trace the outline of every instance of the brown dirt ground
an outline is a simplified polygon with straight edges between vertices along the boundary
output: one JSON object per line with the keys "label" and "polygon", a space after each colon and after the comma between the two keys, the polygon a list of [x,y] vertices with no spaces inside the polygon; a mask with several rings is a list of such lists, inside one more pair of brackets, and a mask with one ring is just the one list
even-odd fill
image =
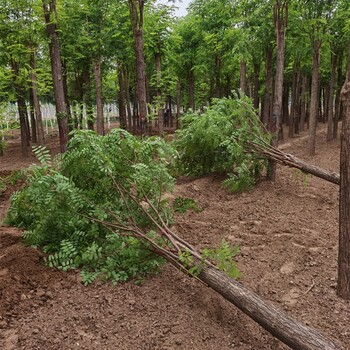
{"label": "brown dirt ground", "polygon": [[[208,288],[189,278],[167,264],[159,275],[152,277],[139,287],[130,282],[116,286],[98,283],[87,287],[82,286],[77,272],[65,273],[45,267],[42,253],[21,243],[20,231],[3,225],[0,229],[0,349],[8,350],[15,349],[167,349],[192,350],[234,349],[277,350],[287,348],[234,307]],[[192,212],[177,216],[175,228],[186,239],[198,247],[217,245],[223,238],[242,247],[237,260],[243,274],[242,283],[279,307],[290,315],[342,342],[350,350],[350,304],[336,297],[338,214],[338,187],[314,177],[305,178],[296,170],[278,167],[278,180],[273,184],[262,180],[251,193],[229,194],[220,184],[220,178],[213,176],[192,180],[181,180],[176,187],[175,196],[192,197],[204,211],[198,213]],[[307,142],[305,138],[296,139],[284,148],[289,152],[319,166],[336,171],[339,165],[339,142],[325,143],[325,132],[318,134],[318,154],[311,158],[306,155]],[[13,139],[0,162],[0,173],[5,176],[11,170],[28,166],[28,161],[20,158],[18,140]],[[0,199],[0,220],[8,205],[9,190]],[[53,137],[48,146],[57,148]]]}

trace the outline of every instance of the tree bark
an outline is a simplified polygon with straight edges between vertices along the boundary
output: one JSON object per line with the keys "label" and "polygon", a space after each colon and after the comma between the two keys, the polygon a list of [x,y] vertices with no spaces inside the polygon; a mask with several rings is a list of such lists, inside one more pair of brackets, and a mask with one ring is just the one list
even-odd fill
{"label": "tree bark", "polygon": [[46,25],[46,32],[50,40],[49,47],[54,93],[56,108],[56,116],[58,124],[60,144],[60,150],[63,154],[67,149],[68,137],[68,116],[67,103],[65,97],[62,68],[61,53],[58,35],[56,17],[57,17],[56,8],[56,0],[43,0],[43,6]]}
{"label": "tree bark", "polygon": [[28,157],[29,151],[28,152],[29,140],[29,133],[27,121],[27,110],[24,96],[24,92],[23,88],[20,84],[19,79],[20,70],[19,63],[14,60],[15,59],[10,59],[11,68],[13,77],[14,89],[16,94],[17,104],[18,111],[20,124],[21,144],[22,157]]}
{"label": "tree bark", "polygon": [[331,55],[331,71],[329,83],[328,96],[328,114],[327,137],[327,141],[329,142],[333,140],[334,133],[333,132],[334,120],[333,122],[334,116],[334,86],[336,73],[337,61],[337,55],[333,53]]}
{"label": "tree bark", "polygon": [[175,126],[177,130],[179,127],[180,114],[181,104],[181,84],[179,80],[177,80],[176,89],[176,124]]}
{"label": "tree bark", "polygon": [[260,70],[260,66],[258,62],[255,62],[254,65],[254,80],[253,99],[253,104],[255,109],[258,110],[259,106],[259,80]]}
{"label": "tree bark", "polygon": [[345,112],[342,123],[340,160],[340,187],[339,210],[339,242],[338,265],[338,272],[337,295],[343,299],[350,300],[350,189],[350,109],[350,45],[349,47],[349,51],[346,81],[342,89],[341,93],[344,104],[344,108]]}
{"label": "tree bark", "polygon": [[321,333],[314,329],[304,325],[286,315],[271,304],[267,302],[255,293],[246,288],[238,282],[229,278],[223,273],[213,268],[207,267],[200,273],[199,278],[203,281],[211,288],[221,295],[227,300],[238,308],[278,339],[287,345],[292,349],[301,350],[339,350],[343,348]]}
{"label": "tree bark", "polygon": [[310,104],[309,131],[309,155],[315,155],[316,145],[316,131],[318,110],[319,92],[319,71],[320,55],[321,41],[317,40],[312,42],[313,50],[312,73],[311,97]]}
{"label": "tree bark", "polygon": [[144,0],[129,0],[129,7],[134,38],[134,44],[136,60],[136,84],[137,108],[139,116],[139,120],[145,123],[147,118],[147,111],[146,88],[145,68],[144,49],[143,29],[144,11]]}
{"label": "tree bark", "polygon": [[161,56],[159,52],[155,54],[155,58],[156,76],[156,93],[158,109],[157,108],[158,120],[158,133],[160,136],[163,135],[164,131],[164,117],[162,105],[162,97],[160,89],[161,79]]}
{"label": "tree bark", "polygon": [[96,106],[97,110],[96,117],[96,129],[98,134],[100,135],[104,135],[105,130],[104,129],[104,119],[103,106],[102,85],[101,60],[101,56],[99,55],[95,62],[94,67],[94,74],[96,89]]}
{"label": "tree bark", "polygon": [[195,78],[193,70],[190,70],[188,78],[188,86],[189,92],[188,90],[189,102],[189,108],[191,108],[194,112],[195,110],[195,99],[194,95],[195,85]]}
{"label": "tree bark", "polygon": [[306,108],[307,103],[308,89],[308,80],[306,75],[303,75],[302,78],[302,82],[300,100],[300,126],[299,128],[302,133],[305,129],[306,114],[307,106]]}
{"label": "tree bark", "polygon": [[272,51],[271,47],[267,47],[269,48],[266,48],[265,57],[265,89],[263,106],[262,111],[262,121],[265,126],[268,127],[271,119],[271,110],[272,108],[271,103],[271,99],[273,87],[273,82],[272,59]]}
{"label": "tree bark", "polygon": [[31,139],[33,143],[37,143],[37,135],[36,122],[35,115],[34,102],[33,95],[33,91],[30,87],[29,92],[29,98],[30,112],[31,130]]}
{"label": "tree bark", "polygon": [[118,105],[119,113],[120,127],[127,130],[126,108],[125,103],[125,83],[124,79],[123,74],[122,64],[119,63],[117,66],[118,86],[119,86],[118,95]]}
{"label": "tree bark", "polygon": [[335,100],[335,113],[334,118],[333,133],[333,137],[335,140],[338,136],[338,122],[341,118],[342,110],[342,102],[340,96],[341,87],[343,83],[342,69],[343,67],[343,57],[344,55],[342,51],[341,53],[339,53],[337,69],[337,90]]}
{"label": "tree bark", "polygon": [[38,93],[38,87],[36,73],[36,67],[35,52],[36,51],[32,50],[30,58],[30,72],[31,86],[33,97],[33,102],[36,120],[37,140],[38,144],[40,145],[44,145],[44,132],[42,120],[42,115],[41,111],[39,98]]}
{"label": "tree bark", "polygon": [[[283,89],[284,67],[285,38],[285,34],[287,25],[288,11],[288,3],[285,1],[281,2],[276,0],[274,7],[274,22],[276,38],[276,69],[275,80],[274,99],[272,113],[272,118],[269,130],[272,134],[272,144],[277,147],[279,137],[281,121],[282,99]],[[268,179],[275,182],[276,176],[276,163],[272,162],[269,162]]]}
{"label": "tree bark", "polygon": [[240,89],[245,95],[247,92],[247,88],[246,73],[247,69],[246,62],[242,59],[240,62]]}

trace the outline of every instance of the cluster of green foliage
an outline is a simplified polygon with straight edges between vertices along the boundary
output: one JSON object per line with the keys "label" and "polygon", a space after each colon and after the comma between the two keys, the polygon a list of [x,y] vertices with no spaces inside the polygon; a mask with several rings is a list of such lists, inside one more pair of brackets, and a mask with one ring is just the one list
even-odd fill
{"label": "cluster of green foliage", "polygon": [[249,98],[226,98],[215,100],[213,104],[201,114],[192,112],[184,116],[181,120],[181,129],[177,131],[176,147],[179,153],[178,163],[185,175],[198,176],[213,173],[221,173],[228,174],[228,178],[223,183],[232,191],[248,189],[255,184],[265,166],[265,161],[252,154],[244,153],[244,144],[258,136],[268,141],[270,136],[262,131],[261,124]]}
{"label": "cluster of green foliage", "polygon": [[145,195],[160,212],[164,220],[169,219],[170,212],[166,200],[161,200],[162,192],[171,190],[174,180],[167,170],[167,164],[173,155],[171,147],[158,138],[150,138],[146,140],[139,140],[121,129],[116,129],[103,138],[91,132],[78,132],[71,140],[68,151],[59,161],[52,162],[47,150],[38,147],[35,151],[42,166],[31,167],[27,184],[23,190],[13,195],[7,218],[8,223],[26,228],[25,239],[28,244],[42,247],[49,255],[47,261],[49,266],[66,270],[84,267],[81,275],[84,283],[89,283],[98,277],[109,279],[116,283],[131,278],[138,280],[147,273],[155,271],[161,263],[162,259],[152,253],[147,243],[132,236],[126,236],[122,230],[112,230],[107,228],[104,222],[110,222],[126,226],[131,222],[146,232],[152,228],[153,224],[142,212],[138,206],[131,198],[121,196],[119,188],[131,193],[140,201]]}
{"label": "cluster of green foliage", "polygon": [[191,198],[179,197],[178,197],[174,200],[173,207],[173,208],[175,212],[184,213],[188,211],[189,210],[191,210],[195,212],[199,212],[203,210],[199,207],[198,206],[195,200]]}

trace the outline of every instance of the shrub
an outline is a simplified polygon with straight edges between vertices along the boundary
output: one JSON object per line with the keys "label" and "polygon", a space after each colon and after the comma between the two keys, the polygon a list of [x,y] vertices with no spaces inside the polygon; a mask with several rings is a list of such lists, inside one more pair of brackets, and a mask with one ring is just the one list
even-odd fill
{"label": "shrub", "polygon": [[176,148],[179,153],[178,163],[185,175],[198,176],[213,173],[225,173],[229,176],[223,183],[232,190],[248,189],[254,185],[266,163],[252,154],[244,153],[244,143],[258,136],[265,139],[270,138],[261,129],[260,121],[250,101],[246,96],[242,98],[228,98],[218,99],[202,114],[190,113],[181,118],[181,129],[177,131]]}

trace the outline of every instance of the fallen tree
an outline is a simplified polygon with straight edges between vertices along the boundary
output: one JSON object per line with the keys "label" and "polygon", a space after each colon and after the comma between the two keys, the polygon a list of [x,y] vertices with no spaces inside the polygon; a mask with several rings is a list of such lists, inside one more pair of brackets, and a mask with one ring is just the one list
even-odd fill
{"label": "fallen tree", "polygon": [[267,143],[262,139],[257,139],[257,141],[250,141],[246,143],[245,147],[247,152],[253,152],[258,154],[266,158],[274,160],[278,163],[287,166],[299,169],[303,172],[308,173],[340,186],[340,175],[337,173],[328,171],[313,165],[307,163],[290,154],[285,153]]}

